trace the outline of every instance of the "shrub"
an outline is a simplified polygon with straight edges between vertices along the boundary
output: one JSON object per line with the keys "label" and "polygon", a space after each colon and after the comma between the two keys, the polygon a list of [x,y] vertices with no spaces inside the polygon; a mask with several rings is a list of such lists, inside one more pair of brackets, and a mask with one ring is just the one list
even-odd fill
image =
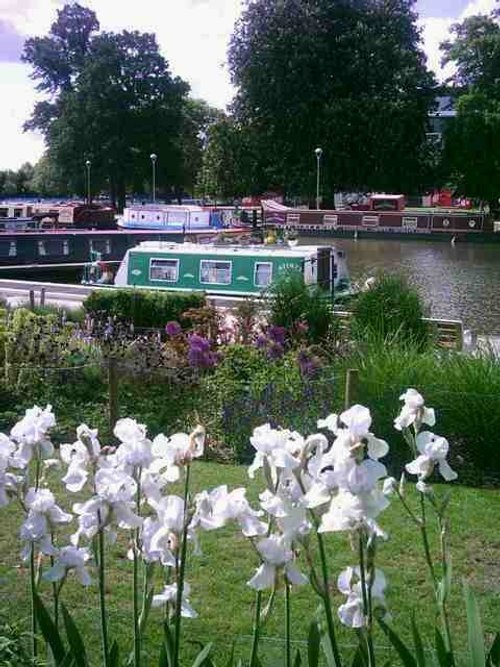
{"label": "shrub", "polygon": [[[84,308],[92,317],[99,317],[104,315],[116,317],[121,320],[132,323],[138,328],[163,328],[168,321],[180,320],[183,313],[191,309],[200,308],[205,305],[205,295],[201,293],[189,292],[177,292],[173,293],[155,290],[108,289],[110,290],[97,290],[91,293],[84,302]],[[187,327],[191,325],[190,321],[183,320]]]}
{"label": "shrub", "polygon": [[352,324],[352,334],[357,339],[374,338],[382,343],[389,340],[393,341],[412,342],[423,349],[429,341],[429,334],[427,324],[423,321],[424,311],[420,298],[416,291],[410,287],[401,276],[380,274],[377,278],[373,287],[359,295],[354,304]]}
{"label": "shrub", "polygon": [[317,368],[314,354],[303,349],[286,353],[280,359],[270,359],[263,351],[243,345],[235,344],[223,349],[223,359],[213,372],[203,378],[200,393],[200,414],[209,431],[222,446],[232,452],[232,458],[240,462],[248,462],[255,453],[248,440],[248,434],[257,426],[267,421],[277,424],[286,424],[291,428],[299,430],[315,430],[317,414],[327,414],[332,411],[335,392],[329,378],[330,368]]}
{"label": "shrub", "polygon": [[312,343],[317,343],[327,338],[332,331],[334,324],[331,304],[327,295],[319,288],[306,285],[302,276],[297,270],[282,273],[269,289],[269,320],[272,325],[283,327],[290,331],[299,322],[304,322],[307,326],[307,338]]}

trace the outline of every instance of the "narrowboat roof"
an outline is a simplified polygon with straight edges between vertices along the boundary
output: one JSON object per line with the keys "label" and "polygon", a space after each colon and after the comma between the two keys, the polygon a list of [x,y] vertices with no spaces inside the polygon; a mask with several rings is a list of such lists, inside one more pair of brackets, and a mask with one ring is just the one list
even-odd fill
{"label": "narrowboat roof", "polygon": [[[226,244],[216,245],[212,244],[182,243],[174,243],[166,241],[144,241],[131,249],[131,252],[139,252],[143,253],[162,252],[185,254],[212,255],[265,256],[288,257],[307,257],[317,254],[318,246],[298,246],[292,247],[285,245],[246,245]],[[326,248],[330,246],[320,246]]]}

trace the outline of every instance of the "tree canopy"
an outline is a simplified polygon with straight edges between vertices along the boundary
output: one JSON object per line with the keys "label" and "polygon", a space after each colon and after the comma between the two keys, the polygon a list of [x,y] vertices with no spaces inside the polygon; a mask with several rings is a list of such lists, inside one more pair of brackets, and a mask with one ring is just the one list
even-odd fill
{"label": "tree canopy", "polygon": [[248,5],[235,29],[230,45],[228,57],[233,83],[239,88],[233,110],[239,123],[248,128],[259,157],[259,163],[253,170],[264,174],[269,185],[297,193],[313,193],[316,165],[314,150],[319,145],[323,150],[322,166],[325,189],[331,193],[334,188],[365,188],[409,191],[420,185],[428,110],[433,102],[433,78],[426,68],[411,0],[255,0]]}
{"label": "tree canopy", "polygon": [[473,16],[452,27],[452,39],[443,43],[444,63],[454,63],[455,72],[451,80],[457,88],[456,116],[446,134],[444,158],[454,181],[463,194],[489,201],[492,207],[498,208],[498,198],[500,194],[500,29],[496,15],[486,16]]}
{"label": "tree canopy", "polygon": [[182,155],[183,144],[194,140],[190,133],[196,134],[199,128],[185,122],[192,105],[187,97],[189,85],[171,74],[168,63],[161,54],[154,35],[135,31],[124,31],[120,33],[99,32],[99,24],[94,11],[75,3],[61,9],[47,36],[28,39],[22,57],[33,66],[32,76],[38,83],[38,88],[49,97],[35,106],[31,119],[26,124],[26,128],[39,130],[44,134],[48,148],[47,159],[63,170],[71,190],[83,193],[85,189],[85,162],[90,159],[94,192],[105,188],[118,198],[119,207],[123,207],[126,187],[142,192],[151,175],[150,153],[158,154],[157,182],[160,187],[182,186],[186,171]]}

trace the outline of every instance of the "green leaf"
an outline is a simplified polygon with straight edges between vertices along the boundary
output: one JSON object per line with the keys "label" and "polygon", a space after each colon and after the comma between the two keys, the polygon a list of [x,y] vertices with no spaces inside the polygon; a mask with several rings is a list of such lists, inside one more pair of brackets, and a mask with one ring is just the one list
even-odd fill
{"label": "green leaf", "polygon": [[56,626],[38,594],[35,591],[34,596],[34,604],[37,621],[40,627],[41,632],[45,640],[50,647],[56,666],[62,663],[66,656],[66,651],[64,647],[62,639]]}
{"label": "green leaf", "polygon": [[85,649],[85,645],[79,631],[70,614],[63,603],[61,606],[64,623],[67,637],[75,663],[77,667],[87,667],[88,664]]}
{"label": "green leaf", "polygon": [[418,667],[417,661],[410,650],[393,629],[388,626],[380,617],[377,621],[397,652],[401,660],[402,664],[406,667]]}
{"label": "green leaf", "polygon": [[487,667],[500,667],[500,633],[497,633],[495,637],[489,652],[487,659]]}
{"label": "green leaf", "polygon": [[192,667],[203,667],[207,664],[208,660],[207,660],[210,653],[213,647],[213,643],[211,642],[204,647],[199,653],[196,657],[193,663]]}
{"label": "green leaf", "polygon": [[486,667],[486,653],[480,615],[476,599],[468,585],[464,582],[464,592],[467,616],[467,624],[468,644],[470,655],[470,663],[471,667]]}
{"label": "green leaf", "polygon": [[366,652],[363,648],[360,641],[358,646],[353,657],[351,667],[364,667],[368,664]]}
{"label": "green leaf", "polygon": [[60,663],[57,663],[57,667],[73,667],[75,664],[73,656],[71,652],[68,652]]}
{"label": "green leaf", "polygon": [[297,649],[295,655],[295,657],[293,663],[293,667],[302,667],[302,661],[301,654],[299,649]]}
{"label": "green leaf", "polygon": [[444,605],[451,591],[452,567],[451,558],[448,556],[447,560],[444,566],[444,575],[442,579],[438,585],[438,602],[441,606]]}
{"label": "green leaf", "polygon": [[148,592],[144,602],[144,605],[139,618],[139,630],[142,636],[144,632],[149,615],[152,604],[152,601],[154,593],[154,589],[155,588],[151,587]]}
{"label": "green leaf", "polygon": [[444,640],[438,628],[436,626],[435,631],[435,639],[436,651],[440,667],[452,667],[454,664],[454,660],[452,655],[446,648]]}
{"label": "green leaf", "polygon": [[321,637],[317,621],[313,620],[310,625],[309,629],[308,640],[308,667],[316,667],[319,663],[319,657]]}
{"label": "green leaf", "polygon": [[414,613],[412,613],[411,620],[411,626],[415,651],[415,655],[418,667],[425,667],[426,665],[425,655],[422,641],[416,622]]}
{"label": "green leaf", "polygon": [[116,640],[112,644],[109,652],[108,661],[108,667],[119,667],[119,646]]}
{"label": "green leaf", "polygon": [[173,667],[174,645],[173,638],[169,626],[168,621],[164,621],[164,640],[161,647],[159,662],[159,667]]}
{"label": "green leaf", "polygon": [[231,650],[229,658],[226,664],[226,667],[233,667],[234,663],[235,646],[235,642],[233,641],[231,646]]}

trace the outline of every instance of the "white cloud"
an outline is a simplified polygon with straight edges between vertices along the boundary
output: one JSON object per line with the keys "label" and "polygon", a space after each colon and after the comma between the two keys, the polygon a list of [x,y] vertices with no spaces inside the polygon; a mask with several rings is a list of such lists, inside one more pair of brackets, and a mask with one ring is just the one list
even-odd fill
{"label": "white cloud", "polygon": [[442,55],[439,48],[441,43],[451,37],[450,28],[454,23],[459,22],[468,17],[479,14],[489,14],[496,6],[498,0],[471,0],[459,16],[451,18],[443,18],[433,17],[423,18],[419,20],[419,25],[422,30],[422,34],[424,49],[427,55],[428,66],[435,72],[439,80],[443,81],[449,77],[453,72],[453,67],[450,63],[444,67],[441,66],[441,61]]}

